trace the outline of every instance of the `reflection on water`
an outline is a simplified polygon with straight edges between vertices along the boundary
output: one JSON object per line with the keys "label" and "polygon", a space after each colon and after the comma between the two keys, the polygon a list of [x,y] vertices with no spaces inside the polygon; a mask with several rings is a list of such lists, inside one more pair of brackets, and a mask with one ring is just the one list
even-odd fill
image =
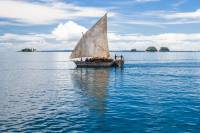
{"label": "reflection on water", "polygon": [[84,98],[86,98],[85,102],[86,100],[85,106],[89,109],[90,113],[89,114],[91,118],[97,118],[98,122],[96,122],[97,125],[95,126],[94,122],[93,125],[96,128],[101,128],[105,127],[105,118],[106,106],[106,102],[108,95],[108,89],[109,79],[110,69],[96,69],[78,68],[71,72],[71,79],[74,86],[74,88],[76,88],[80,89]]}
{"label": "reflection on water", "polygon": [[123,53],[126,61],[123,69],[75,69],[72,62],[67,59],[70,53],[26,53],[0,54],[0,132],[74,132],[97,132],[101,133],[108,132],[125,132],[129,133],[136,132],[199,132],[200,114],[200,52],[194,53],[130,53]]}
{"label": "reflection on water", "polygon": [[82,91],[82,92],[89,98],[93,100],[88,102],[89,103],[88,105],[90,109],[97,109],[101,111],[104,111],[106,106],[105,103],[107,95],[109,73],[109,69],[93,69],[77,68],[76,70],[72,71],[71,76],[74,87],[77,88],[81,89]]}
{"label": "reflection on water", "polygon": [[109,74],[109,69],[89,69],[79,68],[71,72],[72,78],[72,82],[74,83],[74,87],[76,87],[80,88],[84,91],[85,91],[87,95],[96,99],[97,100],[101,101],[106,98],[107,89]]}

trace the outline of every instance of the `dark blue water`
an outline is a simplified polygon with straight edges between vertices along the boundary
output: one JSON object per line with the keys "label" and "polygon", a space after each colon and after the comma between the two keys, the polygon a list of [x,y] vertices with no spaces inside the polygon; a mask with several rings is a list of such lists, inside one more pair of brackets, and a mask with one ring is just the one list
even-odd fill
{"label": "dark blue water", "polygon": [[75,69],[73,63],[68,60],[69,53],[14,53],[0,53],[0,132],[31,132],[87,132],[96,133],[112,132],[121,133],[144,132],[200,132],[200,53],[196,52],[170,53],[117,53],[124,55],[126,60],[125,65],[123,69]]}

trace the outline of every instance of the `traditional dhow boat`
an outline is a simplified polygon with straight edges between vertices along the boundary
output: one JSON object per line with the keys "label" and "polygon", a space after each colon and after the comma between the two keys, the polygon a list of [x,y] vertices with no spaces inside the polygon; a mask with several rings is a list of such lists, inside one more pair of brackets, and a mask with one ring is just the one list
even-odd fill
{"label": "traditional dhow boat", "polygon": [[107,29],[107,14],[105,14],[95,25],[84,34],[83,34],[81,38],[77,44],[70,57],[78,67],[95,67],[93,68],[100,67],[122,67],[124,63],[124,61],[123,56],[116,56],[115,54],[115,58],[110,58],[109,48],[108,48]]}

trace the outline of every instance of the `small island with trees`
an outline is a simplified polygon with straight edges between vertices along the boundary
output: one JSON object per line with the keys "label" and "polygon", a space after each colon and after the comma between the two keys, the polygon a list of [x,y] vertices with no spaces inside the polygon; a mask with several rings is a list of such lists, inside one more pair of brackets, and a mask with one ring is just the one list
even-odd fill
{"label": "small island with trees", "polygon": [[132,49],[128,52],[170,52],[170,49],[167,47],[160,47],[159,51],[155,46],[150,46],[145,49],[147,50],[141,51],[143,50],[138,50],[135,48]]}
{"label": "small island with trees", "polygon": [[170,52],[170,51],[168,47],[160,47],[159,51],[158,51],[156,47],[152,46],[149,47],[144,51],[148,52]]}
{"label": "small island with trees", "polygon": [[169,48],[165,47],[161,47],[159,50],[159,52],[170,52]]}
{"label": "small island with trees", "polygon": [[152,46],[149,47],[144,51],[149,52],[157,52],[158,51],[156,47]]}
{"label": "small island with trees", "polygon": [[36,49],[34,48],[25,48],[19,51],[20,52],[36,52]]}
{"label": "small island with trees", "polygon": [[138,50],[134,49],[131,49],[131,52],[136,52]]}

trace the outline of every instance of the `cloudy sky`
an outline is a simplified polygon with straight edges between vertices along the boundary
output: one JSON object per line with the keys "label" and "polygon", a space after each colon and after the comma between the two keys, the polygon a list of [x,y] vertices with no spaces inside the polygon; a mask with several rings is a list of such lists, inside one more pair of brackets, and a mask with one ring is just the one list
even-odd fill
{"label": "cloudy sky", "polygon": [[0,0],[0,50],[19,50],[25,47],[33,47],[39,50],[68,49],[73,49],[79,39],[80,39],[81,33],[86,31],[102,16],[108,11],[108,36],[110,49],[115,50],[126,50],[134,48],[142,50],[149,46],[155,46],[158,48],[162,46],[166,46],[173,50],[200,50],[200,0]]}

